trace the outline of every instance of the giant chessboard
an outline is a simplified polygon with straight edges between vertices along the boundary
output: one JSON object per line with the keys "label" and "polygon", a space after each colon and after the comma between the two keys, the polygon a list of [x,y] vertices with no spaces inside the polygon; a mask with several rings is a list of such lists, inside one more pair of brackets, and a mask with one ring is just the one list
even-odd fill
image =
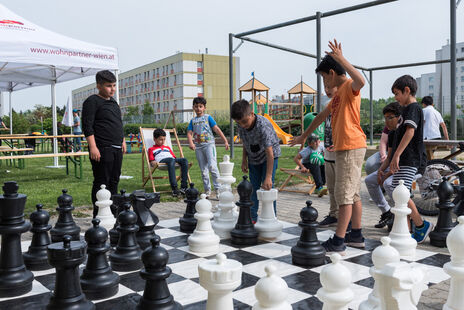
{"label": "giant chessboard", "polygon": [[[242,284],[233,292],[234,304],[234,309],[250,309],[256,301],[254,294],[254,286],[259,279],[265,275],[264,266],[272,262],[277,268],[277,273],[287,282],[289,289],[288,301],[292,304],[293,309],[322,309],[322,304],[315,295],[317,291],[321,286],[319,276],[323,266],[312,268],[304,268],[292,265],[291,260],[291,247],[296,244],[301,230],[297,225],[283,222],[284,226],[283,232],[276,240],[270,241],[261,240],[257,246],[238,247],[233,245],[229,239],[221,240],[221,249],[229,259],[240,261],[243,265]],[[178,218],[160,221],[155,232],[162,238],[161,244],[169,253],[169,266],[173,273],[168,279],[169,288],[176,301],[183,305],[185,310],[206,309],[207,291],[199,285],[198,264],[203,261],[214,257],[202,257],[189,252],[187,240],[188,235],[180,232]],[[348,247],[343,263],[351,271],[353,280],[352,289],[355,295],[355,300],[349,305],[350,309],[357,309],[359,304],[366,299],[373,287],[374,282],[369,273],[369,269],[373,264],[371,258],[371,253],[380,243],[379,241],[366,239],[366,248],[362,250]],[[49,270],[33,272],[35,277],[32,291],[26,295],[5,299],[0,299],[0,309],[15,310],[28,310],[43,309],[48,302],[51,292],[54,288],[55,273],[53,268]],[[120,310],[133,309],[143,293],[145,282],[137,272],[117,272],[121,277],[118,294],[111,298],[104,300],[95,300],[96,309],[116,309]],[[430,287],[449,278],[442,268],[444,263],[450,260],[451,256],[418,249],[415,257],[405,260],[421,265],[426,271]],[[329,230],[318,230],[318,237],[321,242],[327,239],[335,232]],[[27,251],[30,241],[22,241],[22,250]]]}

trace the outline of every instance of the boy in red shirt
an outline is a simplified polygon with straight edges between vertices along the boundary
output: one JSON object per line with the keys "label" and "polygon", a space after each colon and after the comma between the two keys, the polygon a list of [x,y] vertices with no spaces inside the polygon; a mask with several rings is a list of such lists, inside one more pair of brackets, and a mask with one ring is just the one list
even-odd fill
{"label": "boy in red shirt", "polygon": [[[150,164],[153,166],[157,163],[162,163],[166,164],[168,168],[169,180],[172,189],[172,193],[173,197],[177,197],[181,194],[184,194],[187,188],[188,182],[188,160],[184,158],[177,158],[169,146],[164,145],[166,138],[166,132],[162,129],[155,129],[153,132],[153,137],[156,144],[150,148],[149,148],[148,152]],[[177,185],[175,167],[176,163],[180,165],[181,173],[181,187],[180,192]]]}

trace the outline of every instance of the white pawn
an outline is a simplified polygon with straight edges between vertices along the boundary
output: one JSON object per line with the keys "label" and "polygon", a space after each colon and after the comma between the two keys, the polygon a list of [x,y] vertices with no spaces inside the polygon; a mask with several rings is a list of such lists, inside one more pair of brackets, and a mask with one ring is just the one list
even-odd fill
{"label": "white pawn", "polygon": [[278,237],[282,232],[283,224],[277,220],[274,210],[274,202],[277,198],[278,193],[277,189],[264,190],[260,189],[261,190],[257,190],[257,195],[258,199],[262,204],[261,213],[255,226],[256,230],[258,231],[261,238],[268,239],[273,239]]}
{"label": "white pawn", "polygon": [[287,299],[288,295],[288,287],[285,281],[275,273],[277,269],[274,265],[270,264],[265,267],[266,276],[260,279],[255,286],[255,295],[258,301],[253,306],[252,310],[291,310],[292,306],[288,303]]}
{"label": "white pawn", "polygon": [[214,254],[219,252],[219,243],[220,239],[214,232],[211,225],[211,221],[210,221],[213,216],[211,212],[212,206],[209,200],[207,200],[205,194],[201,194],[201,199],[196,203],[195,207],[197,211],[194,216],[197,220],[197,225],[193,233],[188,237],[189,250],[196,253],[203,254]]}
{"label": "white pawn", "polygon": [[372,259],[374,266],[371,267],[369,271],[371,275],[375,280],[373,289],[369,295],[367,300],[363,301],[360,305],[358,309],[361,310],[381,310],[381,303],[379,293],[379,288],[380,282],[383,278],[379,274],[386,264],[400,261],[400,256],[397,250],[390,245],[391,239],[385,236],[380,239],[382,244],[382,245],[377,247],[372,253]]}
{"label": "white pawn", "polygon": [[340,254],[335,253],[330,256],[332,263],[323,268],[320,274],[320,279],[322,286],[315,295],[323,302],[323,306],[322,310],[348,310],[348,304],[354,299],[354,294],[350,287],[352,277],[349,269],[340,262],[341,258]]}
{"label": "white pawn", "polygon": [[111,192],[106,189],[106,185],[102,184],[100,190],[96,194],[96,200],[95,204],[98,208],[98,212],[96,216],[100,221],[99,226],[104,227],[108,231],[113,228],[115,223],[115,219],[111,211],[110,207],[113,203],[111,199]]}
{"label": "white pawn", "polygon": [[444,265],[444,271],[451,277],[448,298],[443,308],[445,310],[460,310],[464,309],[464,300],[463,296],[464,288],[464,216],[459,216],[458,219],[459,224],[450,231],[446,239],[447,247],[451,255],[451,261]]}
{"label": "white pawn", "polygon": [[218,215],[217,217],[215,214],[215,218],[212,226],[216,234],[221,238],[230,238],[230,233],[234,228],[238,218],[234,215],[233,210],[236,206],[234,202],[234,195],[229,191],[224,191],[219,194]]}
{"label": "white pawn", "polygon": [[216,255],[216,259],[209,260],[202,262],[198,265],[199,277],[199,284],[208,291],[208,297],[206,310],[233,310],[233,304],[232,291],[238,287],[241,283],[242,265],[240,262],[229,259],[222,253]]}
{"label": "white pawn", "polygon": [[417,245],[417,241],[413,239],[409,231],[407,215],[408,215],[412,212],[407,206],[410,196],[410,192],[404,184],[404,180],[400,180],[398,185],[395,189],[392,194],[395,205],[396,206],[390,210],[395,216],[393,226],[389,236],[391,240],[391,244],[399,253],[401,257],[414,257]]}

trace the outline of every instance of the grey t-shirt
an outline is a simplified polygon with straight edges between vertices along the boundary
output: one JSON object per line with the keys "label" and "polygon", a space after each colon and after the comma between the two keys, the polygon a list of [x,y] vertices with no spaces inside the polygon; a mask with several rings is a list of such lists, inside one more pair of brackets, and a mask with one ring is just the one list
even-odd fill
{"label": "grey t-shirt", "polygon": [[310,158],[310,156],[313,152],[317,152],[321,154],[324,154],[324,147],[320,144],[317,149],[312,149],[311,146],[308,146],[302,149],[299,153],[302,157],[302,162],[304,163],[308,163]]}
{"label": "grey t-shirt", "polygon": [[250,129],[244,129],[240,127],[238,129],[239,136],[247,152],[249,164],[257,165],[266,162],[266,155],[265,151],[267,147],[272,146],[274,158],[278,158],[281,154],[281,151],[278,138],[271,124],[267,119],[260,115],[256,114],[256,120],[254,126]]}

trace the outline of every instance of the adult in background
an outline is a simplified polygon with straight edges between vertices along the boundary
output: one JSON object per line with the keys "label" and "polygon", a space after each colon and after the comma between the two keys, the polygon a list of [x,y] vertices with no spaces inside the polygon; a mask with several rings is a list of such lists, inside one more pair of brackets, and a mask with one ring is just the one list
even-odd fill
{"label": "adult in background", "polygon": [[[81,122],[78,112],[81,111],[77,109],[73,109],[73,134],[76,135],[82,135]],[[74,137],[74,146],[76,151],[80,151],[81,149],[81,139],[80,137],[76,137],[75,139]]]}
{"label": "adult in background", "polygon": [[[8,129],[3,121],[1,117],[0,118],[0,130],[2,126],[3,128],[3,129],[7,130]],[[0,139],[0,147],[2,144],[2,139]]]}
{"label": "adult in background", "polygon": [[[423,136],[424,140],[440,140],[442,137],[440,131],[441,126],[445,140],[449,140],[447,128],[442,116],[439,111],[434,108],[433,99],[431,96],[426,96],[422,98],[421,104],[423,108],[424,120]],[[427,148],[427,158],[433,158],[433,150]]]}
{"label": "adult in background", "polygon": [[103,183],[112,194],[117,194],[119,179],[121,174],[121,170],[123,155],[126,151],[120,107],[113,97],[116,90],[116,78],[114,74],[107,70],[96,73],[96,86],[98,90],[98,94],[92,95],[85,100],[83,104],[82,115],[82,123],[85,136],[88,142],[90,157],[94,178],[91,196],[93,204],[93,218],[98,214],[98,208],[95,204],[96,200],[96,193]]}

